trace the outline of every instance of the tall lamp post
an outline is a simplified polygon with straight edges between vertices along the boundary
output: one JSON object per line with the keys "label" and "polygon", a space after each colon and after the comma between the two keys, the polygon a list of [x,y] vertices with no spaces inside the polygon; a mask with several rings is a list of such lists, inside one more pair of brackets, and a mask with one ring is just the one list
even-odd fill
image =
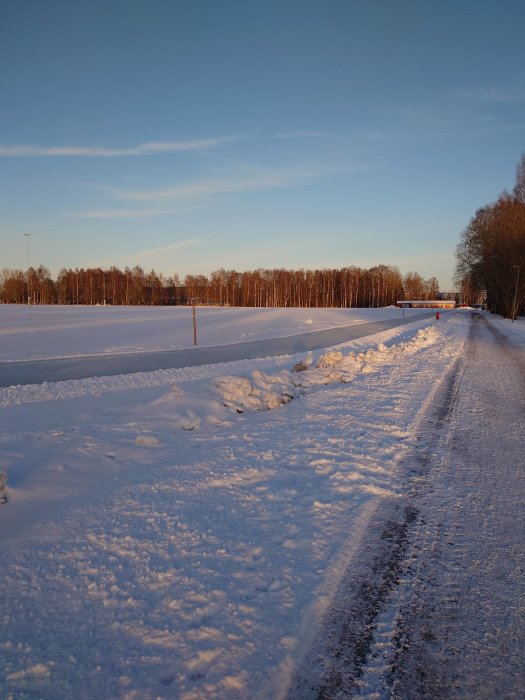
{"label": "tall lamp post", "polygon": [[514,265],[513,268],[517,270],[516,277],[516,281],[514,297],[513,311],[513,315],[512,322],[514,322],[514,320],[517,315],[517,299],[518,283],[519,279],[520,265]]}
{"label": "tall lamp post", "polygon": [[26,239],[27,261],[28,288],[28,305],[32,304],[31,303],[31,287],[30,264],[29,243],[30,241],[31,233],[25,233],[24,235]]}

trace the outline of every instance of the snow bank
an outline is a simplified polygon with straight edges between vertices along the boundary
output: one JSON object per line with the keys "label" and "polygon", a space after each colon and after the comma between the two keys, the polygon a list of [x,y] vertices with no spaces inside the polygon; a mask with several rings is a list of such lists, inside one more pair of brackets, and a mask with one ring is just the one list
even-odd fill
{"label": "snow bank", "polygon": [[[198,386],[185,389],[175,384],[161,397],[137,407],[134,411],[136,418],[148,422],[158,422],[186,430],[193,430],[206,425],[231,424],[232,414],[276,409],[318,386],[351,382],[357,375],[373,373],[382,365],[398,361],[439,341],[443,332],[433,325],[420,330],[411,340],[388,346],[382,342],[364,352],[349,352],[345,354],[340,350],[330,350],[319,357],[312,368],[313,359],[310,355],[295,365],[292,370],[282,369],[272,374],[256,369],[247,376],[219,376],[203,387]],[[144,436],[139,436],[139,440],[145,440]]]}

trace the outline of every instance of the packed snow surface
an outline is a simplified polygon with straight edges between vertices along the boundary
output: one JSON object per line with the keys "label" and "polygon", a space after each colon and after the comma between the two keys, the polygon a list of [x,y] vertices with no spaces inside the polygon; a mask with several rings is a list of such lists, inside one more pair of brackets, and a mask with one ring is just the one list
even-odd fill
{"label": "packed snow surface", "polygon": [[[371,518],[384,501],[401,497],[401,461],[412,450],[421,421],[447,373],[462,352],[469,328],[467,313],[446,312],[439,321],[421,321],[316,353],[121,376],[0,389],[0,469],[6,476],[7,503],[0,505],[0,559],[3,633],[0,642],[0,696],[8,698],[121,698],[125,700],[182,698],[284,698],[293,676],[308,652],[345,571],[352,565]],[[3,358],[19,359],[11,331],[18,324],[18,343],[28,343],[24,357],[61,356],[83,351],[64,342],[83,332],[88,310],[64,310],[77,330],[55,324],[54,333],[23,321],[11,323],[0,308],[4,335],[13,343]],[[257,319],[257,333],[300,332],[307,321],[329,325],[371,319],[367,312],[349,312],[278,310],[281,330],[269,330]],[[112,325],[112,349],[138,344],[132,324]],[[243,310],[218,309],[217,327],[250,327]],[[157,309],[137,310],[137,324],[147,326],[147,316]],[[96,337],[88,352],[107,352],[108,346]],[[514,338],[525,344],[522,324],[514,324]]]}

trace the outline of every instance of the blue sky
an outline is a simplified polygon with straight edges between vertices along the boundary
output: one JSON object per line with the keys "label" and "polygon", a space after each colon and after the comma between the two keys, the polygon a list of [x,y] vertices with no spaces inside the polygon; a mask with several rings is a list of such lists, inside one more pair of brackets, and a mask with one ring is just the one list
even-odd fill
{"label": "blue sky", "polygon": [[215,269],[296,268],[397,265],[403,273],[414,269],[425,277],[437,276],[443,289],[451,289],[455,246],[474,211],[514,185],[516,163],[525,149],[525,4],[520,0],[328,0],[322,1],[138,0],[0,0],[0,267],[26,268],[26,233],[30,233],[30,264],[44,264],[55,275],[61,267],[140,265],[166,274],[209,273]]}

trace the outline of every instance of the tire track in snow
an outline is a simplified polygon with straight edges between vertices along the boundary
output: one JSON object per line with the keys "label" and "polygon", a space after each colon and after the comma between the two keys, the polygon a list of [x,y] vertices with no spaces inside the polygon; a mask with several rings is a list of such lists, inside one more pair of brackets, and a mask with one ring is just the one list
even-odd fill
{"label": "tire track in snow", "polygon": [[[426,512],[427,506],[424,494],[432,490],[431,482],[434,461],[444,448],[455,408],[458,402],[466,366],[464,357],[460,357],[454,364],[444,382],[434,404],[422,420],[416,438],[416,447],[406,461],[406,489],[410,504],[417,516],[413,522],[414,526],[407,537],[403,561],[399,563],[399,574],[396,589],[391,589],[391,596],[377,618],[374,639],[360,676],[357,680],[352,696],[368,698],[437,698],[447,697],[430,667],[421,676],[421,682],[417,690],[408,689],[398,695],[394,688],[396,675],[402,654],[412,647],[414,633],[426,641],[433,641],[434,635],[429,619],[420,623],[418,629],[410,629],[404,622],[403,606],[410,608],[414,594],[414,588],[421,586],[423,577],[432,580],[434,571],[440,567],[442,558],[443,522],[430,523]],[[418,654],[417,669],[423,668],[423,658]],[[449,597],[450,604],[458,595]],[[426,556],[424,563],[421,557],[422,551]],[[410,591],[407,595],[407,585]]]}

